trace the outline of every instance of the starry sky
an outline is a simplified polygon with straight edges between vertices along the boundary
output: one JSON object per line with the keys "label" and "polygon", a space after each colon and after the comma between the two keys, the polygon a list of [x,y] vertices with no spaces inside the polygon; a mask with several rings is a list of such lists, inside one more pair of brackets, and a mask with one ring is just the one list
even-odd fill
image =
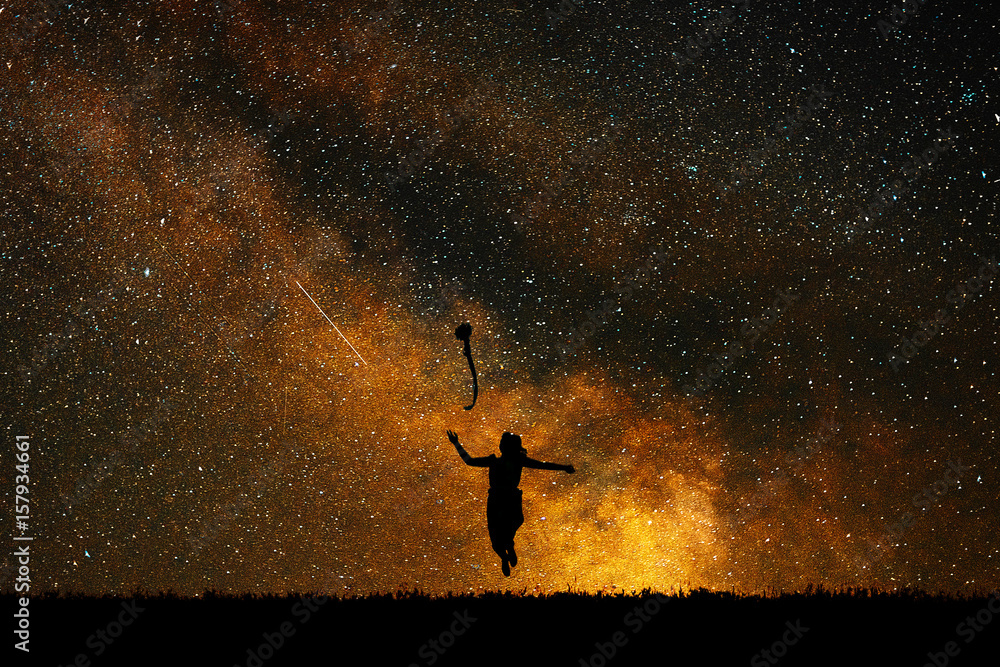
{"label": "starry sky", "polygon": [[[31,514],[26,530],[0,515],[7,534],[34,535],[34,589],[98,593],[136,590],[367,593],[400,587],[434,593],[503,589],[590,591],[685,585],[749,591],[860,584],[952,591],[986,590],[998,580],[997,346],[1000,238],[995,227],[999,176],[996,18],[986,9],[933,0],[892,28],[892,3],[563,2],[471,2],[58,2],[7,2],[1,10],[0,179],[5,508],[12,505],[14,436],[29,435]],[[518,567],[505,580],[485,530],[486,470],[464,466],[444,434],[454,429],[472,457],[494,454],[503,431],[519,433],[531,457],[575,466],[576,474],[526,469]],[[470,373],[454,328],[469,321],[480,394],[472,411]],[[11,589],[12,549],[6,549],[0,581]]]}

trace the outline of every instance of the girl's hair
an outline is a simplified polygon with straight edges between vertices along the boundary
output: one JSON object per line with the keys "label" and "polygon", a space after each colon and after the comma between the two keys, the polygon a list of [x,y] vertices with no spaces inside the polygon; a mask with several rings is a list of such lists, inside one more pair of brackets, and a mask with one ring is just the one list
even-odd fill
{"label": "girl's hair", "polygon": [[522,446],[522,441],[519,435],[508,432],[506,432],[502,435],[499,447],[502,454],[509,451],[512,453],[526,453],[526,450]]}

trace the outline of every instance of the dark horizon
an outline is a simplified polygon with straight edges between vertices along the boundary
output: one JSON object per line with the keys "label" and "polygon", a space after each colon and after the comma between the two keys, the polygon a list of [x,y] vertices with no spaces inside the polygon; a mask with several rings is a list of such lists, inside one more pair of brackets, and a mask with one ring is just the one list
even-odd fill
{"label": "dark horizon", "polygon": [[[645,590],[636,595],[594,595],[563,592],[538,598],[508,593],[430,598],[413,593],[348,599],[320,596],[229,597],[210,594],[198,600],[156,597],[90,599],[43,596],[32,603],[33,620],[45,635],[59,627],[59,641],[38,643],[32,659],[55,665],[134,664],[155,644],[160,661],[189,658],[195,645],[200,663],[254,667],[270,664],[303,664],[303,660],[351,644],[381,664],[436,665],[501,665],[510,663],[579,665],[644,664],[663,659],[768,664],[838,665],[848,659],[855,665],[925,664],[940,667],[961,655],[961,664],[985,664],[1000,645],[992,617],[1000,614],[1000,597],[955,597],[875,591],[811,591],[807,594],[772,598],[743,597],[701,589],[668,596]],[[179,635],[186,637],[188,646],[165,639]],[[534,639],[527,645],[516,640],[527,633]],[[2,604],[13,602],[9,596],[0,596]]]}

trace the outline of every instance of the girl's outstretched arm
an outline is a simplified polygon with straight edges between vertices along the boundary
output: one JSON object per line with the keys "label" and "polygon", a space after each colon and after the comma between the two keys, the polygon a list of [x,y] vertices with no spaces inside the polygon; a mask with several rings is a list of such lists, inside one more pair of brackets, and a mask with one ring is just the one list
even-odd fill
{"label": "girl's outstretched arm", "polygon": [[523,466],[527,468],[550,470],[562,470],[568,473],[574,473],[575,471],[572,465],[564,465],[555,463],[543,462],[526,457],[524,457]]}
{"label": "girl's outstretched arm", "polygon": [[461,445],[456,434],[449,430],[447,432],[449,440],[453,443],[462,459],[467,465],[479,467],[489,467],[490,457],[482,457],[474,458],[469,455]]}

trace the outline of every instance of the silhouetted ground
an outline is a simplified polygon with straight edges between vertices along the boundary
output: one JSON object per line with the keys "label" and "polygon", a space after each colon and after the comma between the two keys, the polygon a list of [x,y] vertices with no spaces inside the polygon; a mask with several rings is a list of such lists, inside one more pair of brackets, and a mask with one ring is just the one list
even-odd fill
{"label": "silhouetted ground", "polygon": [[[415,593],[339,599],[305,596],[273,597],[223,597],[209,593],[201,599],[142,596],[128,599],[44,596],[30,601],[31,661],[15,650],[16,665],[158,665],[238,667],[333,665],[466,666],[493,665],[744,665],[934,665],[927,653],[936,654],[937,665],[1000,665],[1000,600],[986,596],[964,597],[851,589],[765,597],[695,590],[658,599],[651,594],[601,596],[567,593],[536,597],[504,594],[431,598]],[[14,596],[2,595],[2,606],[9,624],[18,603]],[[946,655],[946,643],[954,641],[953,656]]]}

